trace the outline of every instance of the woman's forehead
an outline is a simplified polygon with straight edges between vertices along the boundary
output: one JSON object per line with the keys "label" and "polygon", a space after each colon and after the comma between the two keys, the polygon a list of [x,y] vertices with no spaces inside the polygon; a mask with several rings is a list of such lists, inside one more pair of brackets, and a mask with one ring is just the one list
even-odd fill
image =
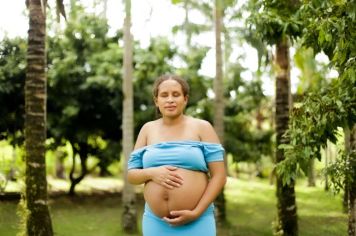
{"label": "woman's forehead", "polygon": [[166,80],[161,83],[158,88],[159,90],[159,92],[173,90],[177,90],[181,92],[183,91],[182,87],[180,83],[174,80],[170,79],[171,80]]}

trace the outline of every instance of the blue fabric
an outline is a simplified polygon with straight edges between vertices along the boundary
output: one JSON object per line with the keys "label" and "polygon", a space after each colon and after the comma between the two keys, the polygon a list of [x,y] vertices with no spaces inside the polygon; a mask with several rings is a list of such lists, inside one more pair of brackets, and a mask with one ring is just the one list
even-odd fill
{"label": "blue fabric", "polygon": [[187,224],[179,226],[172,226],[167,223],[162,219],[154,214],[146,202],[143,218],[142,225],[143,236],[201,236],[199,235],[207,236],[216,236],[216,227],[214,215],[214,207],[212,203],[199,218]]}
{"label": "blue fabric", "polygon": [[181,168],[205,172],[208,172],[208,168],[207,163],[218,161],[223,161],[224,155],[224,150],[221,144],[203,142],[199,141],[188,141],[185,140],[181,141],[174,141],[162,142],[150,145],[134,150],[131,154],[128,164],[128,169],[138,169],[168,165],[175,166]]}

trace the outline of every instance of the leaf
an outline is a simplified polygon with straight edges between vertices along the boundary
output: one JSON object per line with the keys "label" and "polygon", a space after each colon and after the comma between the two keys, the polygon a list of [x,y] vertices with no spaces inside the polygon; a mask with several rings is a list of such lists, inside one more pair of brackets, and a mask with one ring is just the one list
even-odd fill
{"label": "leaf", "polygon": [[172,0],[170,1],[174,4],[178,4],[184,1],[182,0]]}
{"label": "leaf", "polygon": [[318,38],[318,42],[321,46],[325,40],[325,33],[322,27],[319,32]]}

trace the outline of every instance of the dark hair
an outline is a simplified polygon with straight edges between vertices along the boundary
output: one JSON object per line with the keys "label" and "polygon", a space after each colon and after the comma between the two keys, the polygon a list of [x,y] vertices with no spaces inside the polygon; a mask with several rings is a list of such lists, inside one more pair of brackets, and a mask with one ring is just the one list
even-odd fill
{"label": "dark hair", "polygon": [[[177,75],[166,74],[157,78],[154,83],[153,88],[153,94],[154,98],[156,98],[158,97],[159,89],[159,85],[163,82],[169,80],[174,80],[180,84],[182,88],[183,94],[184,96],[188,96],[189,94],[190,89],[189,85],[186,80],[181,77]],[[156,117],[160,117],[161,115],[161,114],[158,108],[156,106]]]}
{"label": "dark hair", "polygon": [[181,77],[177,75],[173,75],[167,74],[168,75],[163,75],[157,78],[154,83],[153,88],[153,95],[156,99],[157,98],[159,90],[159,85],[163,82],[169,80],[174,80],[180,84],[182,88],[183,94],[185,96],[189,95],[189,91],[190,89],[188,84],[186,80]]}

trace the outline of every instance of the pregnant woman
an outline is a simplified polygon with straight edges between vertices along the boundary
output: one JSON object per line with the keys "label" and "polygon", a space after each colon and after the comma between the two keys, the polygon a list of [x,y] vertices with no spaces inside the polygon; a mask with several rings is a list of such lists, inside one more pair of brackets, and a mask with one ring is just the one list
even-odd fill
{"label": "pregnant woman", "polygon": [[224,151],[214,130],[209,122],[184,115],[184,110],[188,100],[189,86],[185,80],[175,75],[165,75],[158,78],[155,82],[153,92],[155,104],[162,118],[147,123],[142,127],[137,139],[135,147],[128,164],[128,181],[133,184],[145,184],[144,190],[145,206],[142,223],[143,236],[196,236],[200,235],[209,236],[216,236],[216,231],[213,202],[226,182],[226,173],[223,160]]}

